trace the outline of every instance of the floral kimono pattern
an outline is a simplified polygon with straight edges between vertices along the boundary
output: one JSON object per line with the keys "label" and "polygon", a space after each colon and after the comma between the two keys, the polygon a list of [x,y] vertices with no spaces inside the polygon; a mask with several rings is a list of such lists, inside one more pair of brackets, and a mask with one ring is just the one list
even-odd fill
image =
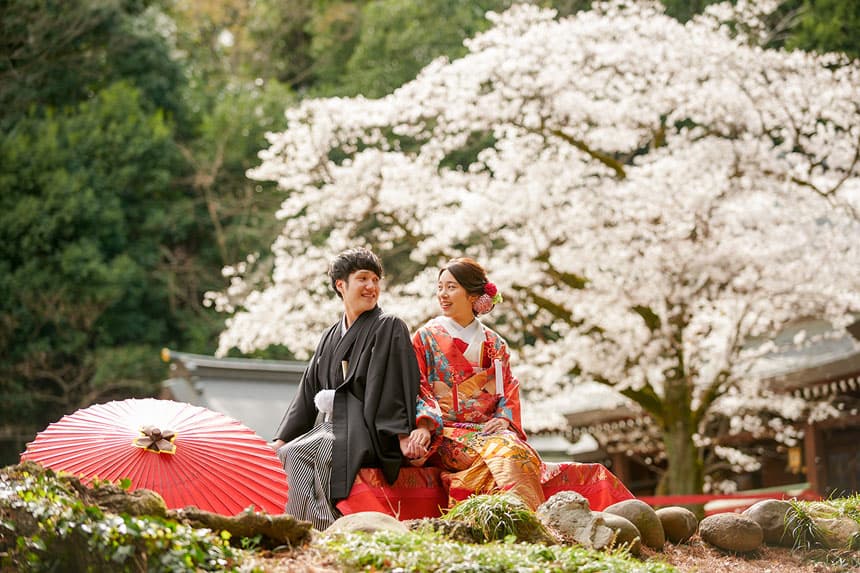
{"label": "floral kimono pattern", "polygon": [[[507,345],[497,333],[479,324],[482,335],[470,344],[453,336],[441,319],[434,319],[416,332],[413,341],[421,376],[417,414],[417,419],[431,421],[434,433],[428,456],[415,462],[441,466],[445,470],[442,475],[452,505],[474,493],[510,492],[516,494],[534,509],[545,500],[540,480],[541,464],[540,458],[527,442],[521,424],[518,381],[511,375]],[[509,420],[510,430],[487,435],[482,432],[483,424],[496,416]],[[479,358],[473,362],[466,358],[466,353]]]}

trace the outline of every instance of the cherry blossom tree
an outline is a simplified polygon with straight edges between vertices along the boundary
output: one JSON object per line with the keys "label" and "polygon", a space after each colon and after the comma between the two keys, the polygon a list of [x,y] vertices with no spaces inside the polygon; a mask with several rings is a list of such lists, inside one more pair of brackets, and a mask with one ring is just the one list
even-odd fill
{"label": "cherry blossom tree", "polygon": [[[757,44],[768,3],[717,5],[684,26],[664,15],[659,4],[610,2],[563,20],[527,4],[489,16],[494,27],[467,42],[468,55],[456,61],[437,60],[387,98],[310,99],[287,111],[289,129],[273,135],[252,178],[277,181],[287,195],[280,212],[285,228],[273,246],[274,270],[263,282],[254,279],[254,258],[225,271],[232,283],[223,293],[211,293],[209,301],[230,314],[219,348],[248,351],[278,342],[304,357],[339,310],[323,275],[329,258],[343,248],[365,243],[384,255],[389,279],[380,304],[416,327],[435,313],[434,293],[438,262],[464,253],[481,260],[506,299],[487,319],[517,351],[514,369],[533,403],[544,397],[576,396],[578,383],[600,381],[637,403],[657,426],[668,463],[661,490],[673,493],[701,492],[703,451],[711,444],[707,422],[719,413],[738,417],[738,403],[769,412],[775,420],[797,420],[809,410],[795,399],[769,395],[753,365],[773,347],[761,341],[801,317],[824,318],[839,332],[860,309],[860,107],[860,67],[838,56],[761,49]],[[541,410],[541,419],[560,419],[559,412]],[[729,448],[710,448],[710,452],[731,458]]]}

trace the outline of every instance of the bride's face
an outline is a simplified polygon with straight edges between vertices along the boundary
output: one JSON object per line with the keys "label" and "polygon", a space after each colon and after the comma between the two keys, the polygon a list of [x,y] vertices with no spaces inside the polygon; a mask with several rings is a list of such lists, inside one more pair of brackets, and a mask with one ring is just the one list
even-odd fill
{"label": "bride's face", "polygon": [[437,299],[443,314],[448,317],[453,319],[463,326],[469,324],[474,318],[472,310],[472,304],[477,297],[476,295],[470,295],[460,284],[447,269],[441,273],[437,286]]}

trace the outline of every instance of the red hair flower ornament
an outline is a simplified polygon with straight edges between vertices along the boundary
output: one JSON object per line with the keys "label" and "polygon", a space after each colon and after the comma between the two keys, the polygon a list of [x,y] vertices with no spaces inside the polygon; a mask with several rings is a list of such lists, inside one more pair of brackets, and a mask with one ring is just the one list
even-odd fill
{"label": "red hair flower ornament", "polygon": [[502,303],[503,299],[495,284],[491,282],[487,282],[484,286],[484,293],[475,300],[472,307],[476,315],[481,315],[489,313],[493,308],[495,304]]}

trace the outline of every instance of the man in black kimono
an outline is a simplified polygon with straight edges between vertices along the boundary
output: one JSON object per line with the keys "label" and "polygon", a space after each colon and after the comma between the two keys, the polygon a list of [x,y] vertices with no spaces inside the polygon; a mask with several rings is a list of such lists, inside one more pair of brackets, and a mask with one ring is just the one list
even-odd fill
{"label": "man in black kimono", "polygon": [[333,503],[348,496],[360,467],[379,467],[388,483],[393,483],[398,475],[403,457],[420,457],[426,450],[423,435],[415,430],[416,403],[420,376],[408,330],[403,321],[382,311],[377,305],[383,271],[379,258],[367,249],[351,249],[340,254],[332,261],[328,272],[333,289],[343,301],[345,315],[324,333],[304,374],[296,396],[285,414],[272,444],[285,466],[289,486],[286,512],[314,524],[317,529],[325,529],[340,515]]}

